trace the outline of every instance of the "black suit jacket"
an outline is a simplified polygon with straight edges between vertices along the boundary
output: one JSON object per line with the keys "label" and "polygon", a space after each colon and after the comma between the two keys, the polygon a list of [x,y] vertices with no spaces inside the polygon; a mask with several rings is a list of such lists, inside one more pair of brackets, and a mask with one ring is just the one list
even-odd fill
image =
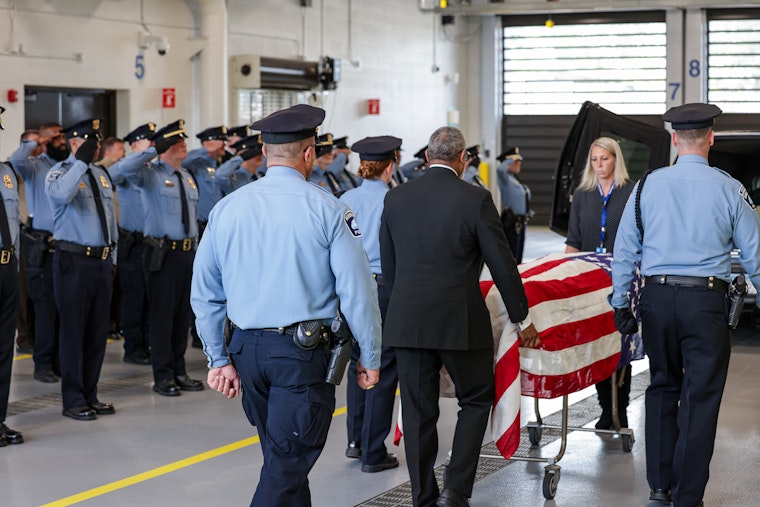
{"label": "black suit jacket", "polygon": [[455,350],[471,350],[494,346],[489,314],[480,290],[479,281],[483,260],[487,264],[513,322],[522,321],[528,315],[528,304],[514,258],[508,246],[497,211],[488,191],[464,182],[446,167],[433,166],[421,177],[391,190],[386,196],[380,231],[380,246],[383,275],[391,298],[383,328],[383,345],[387,346]]}

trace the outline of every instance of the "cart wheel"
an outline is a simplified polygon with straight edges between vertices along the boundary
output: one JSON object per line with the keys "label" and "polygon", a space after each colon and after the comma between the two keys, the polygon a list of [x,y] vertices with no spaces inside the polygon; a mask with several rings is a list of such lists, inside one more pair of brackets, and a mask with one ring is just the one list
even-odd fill
{"label": "cart wheel", "polygon": [[543,494],[546,499],[550,500],[554,498],[556,494],[558,482],[560,477],[558,472],[552,472],[546,471],[543,482]]}
{"label": "cart wheel", "polygon": [[536,427],[532,426],[528,426],[528,430],[529,440],[532,445],[538,445],[542,438],[542,429],[540,426]]}
{"label": "cart wheel", "polygon": [[629,453],[632,451],[633,443],[634,443],[631,437],[631,435],[625,434],[621,434],[622,447],[624,451],[624,452]]}

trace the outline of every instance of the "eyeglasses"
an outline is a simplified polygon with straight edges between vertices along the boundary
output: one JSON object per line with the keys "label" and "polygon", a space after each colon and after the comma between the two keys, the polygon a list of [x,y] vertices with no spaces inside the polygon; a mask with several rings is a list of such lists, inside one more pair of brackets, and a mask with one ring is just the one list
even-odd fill
{"label": "eyeglasses", "polygon": [[469,152],[465,151],[464,156],[464,161],[466,162],[472,159],[473,157]]}
{"label": "eyeglasses", "polygon": [[315,143],[307,146],[302,150],[302,153],[309,149],[310,148],[312,148],[316,150],[316,147],[319,146]]}

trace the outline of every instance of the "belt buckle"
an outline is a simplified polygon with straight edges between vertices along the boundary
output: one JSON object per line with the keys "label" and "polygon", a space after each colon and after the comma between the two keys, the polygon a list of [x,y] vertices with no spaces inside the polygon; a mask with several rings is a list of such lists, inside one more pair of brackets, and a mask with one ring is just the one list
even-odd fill
{"label": "belt buckle", "polygon": [[186,252],[190,251],[192,247],[192,239],[190,238],[186,238],[182,240],[182,250]]}
{"label": "belt buckle", "polygon": [[666,275],[661,275],[659,278],[659,284],[666,284],[666,279],[667,279]]}
{"label": "belt buckle", "polygon": [[110,247],[107,246],[103,248],[101,256],[101,260],[105,260],[107,259],[110,252]]}
{"label": "belt buckle", "polygon": [[9,250],[2,250],[0,254],[0,265],[5,265],[10,263],[11,257],[11,251]]}

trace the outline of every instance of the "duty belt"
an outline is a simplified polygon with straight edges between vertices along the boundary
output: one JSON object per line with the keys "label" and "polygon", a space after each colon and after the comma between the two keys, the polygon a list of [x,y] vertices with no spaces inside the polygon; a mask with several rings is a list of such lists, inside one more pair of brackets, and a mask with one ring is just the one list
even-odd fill
{"label": "duty belt", "polygon": [[13,256],[14,252],[13,250],[0,249],[0,265],[6,265],[10,263]]}
{"label": "duty belt", "polygon": [[262,328],[261,331],[273,332],[281,334],[285,334],[293,336],[295,334],[297,327],[295,324],[290,326],[285,327],[273,328]]}
{"label": "duty belt", "polygon": [[727,293],[729,284],[724,280],[713,276],[707,277],[698,277],[674,275],[652,275],[644,277],[647,284],[655,284],[676,286],[692,288],[707,288],[723,294]]}
{"label": "duty belt", "polygon": [[378,274],[374,273],[372,274],[378,286],[379,285],[384,285],[384,279],[382,274]]}
{"label": "duty belt", "polygon": [[194,249],[195,243],[195,238],[185,238],[181,240],[173,240],[158,238],[150,236],[145,236],[144,239],[147,245],[153,247],[162,247],[167,250],[188,252]]}
{"label": "duty belt", "polygon": [[76,243],[66,241],[58,240],[56,246],[57,249],[90,257],[98,258],[102,260],[106,260],[113,249],[109,246],[102,246],[98,247],[94,246],[81,245]]}

